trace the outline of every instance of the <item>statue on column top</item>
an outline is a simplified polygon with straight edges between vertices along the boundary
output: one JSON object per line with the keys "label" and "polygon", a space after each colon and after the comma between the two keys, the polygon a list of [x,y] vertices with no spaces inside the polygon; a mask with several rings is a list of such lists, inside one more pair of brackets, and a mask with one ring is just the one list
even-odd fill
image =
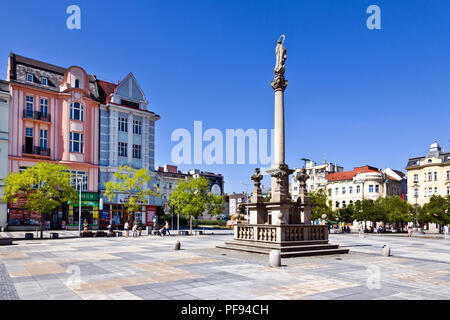
{"label": "statue on column top", "polygon": [[283,33],[278,40],[276,48],[276,65],[274,71],[277,75],[284,75],[285,69],[285,63],[287,56],[286,49],[283,45],[283,44],[285,40],[285,36]]}

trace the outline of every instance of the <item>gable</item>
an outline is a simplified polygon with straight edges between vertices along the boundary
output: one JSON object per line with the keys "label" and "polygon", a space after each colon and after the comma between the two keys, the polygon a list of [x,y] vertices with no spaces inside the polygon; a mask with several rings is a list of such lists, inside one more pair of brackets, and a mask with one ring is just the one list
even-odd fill
{"label": "gable", "polygon": [[145,96],[136,80],[132,74],[131,73],[117,86],[115,94],[124,99],[129,100],[141,102],[146,102],[146,100]]}

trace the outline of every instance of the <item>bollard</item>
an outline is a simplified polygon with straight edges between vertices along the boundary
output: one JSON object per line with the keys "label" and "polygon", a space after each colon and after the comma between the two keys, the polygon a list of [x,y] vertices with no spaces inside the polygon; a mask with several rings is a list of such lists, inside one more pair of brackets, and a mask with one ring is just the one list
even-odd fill
{"label": "bollard", "polygon": [[390,246],[387,244],[383,246],[382,249],[382,253],[381,251],[382,256],[388,257],[389,255],[390,257],[390,251],[391,253]]}
{"label": "bollard", "polygon": [[177,240],[174,245],[174,250],[180,250],[181,246],[180,241]]}
{"label": "bollard", "polygon": [[271,250],[269,256],[269,266],[272,267],[280,267],[281,265],[281,260],[280,251],[278,250]]}

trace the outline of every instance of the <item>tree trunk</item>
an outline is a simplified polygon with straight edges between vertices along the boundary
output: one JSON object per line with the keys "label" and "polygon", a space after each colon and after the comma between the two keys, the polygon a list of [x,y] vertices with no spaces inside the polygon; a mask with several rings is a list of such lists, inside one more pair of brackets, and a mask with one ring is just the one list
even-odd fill
{"label": "tree trunk", "polygon": [[192,215],[190,215],[190,235],[192,235]]}
{"label": "tree trunk", "polygon": [[41,234],[40,235],[40,239],[43,239],[43,221],[44,215],[45,214],[41,213],[40,226],[40,230]]}

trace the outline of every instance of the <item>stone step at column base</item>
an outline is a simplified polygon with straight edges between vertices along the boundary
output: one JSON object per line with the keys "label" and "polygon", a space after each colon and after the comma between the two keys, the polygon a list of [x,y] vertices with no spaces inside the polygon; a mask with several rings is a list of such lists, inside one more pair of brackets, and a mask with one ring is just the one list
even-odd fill
{"label": "stone step at column base", "polygon": [[223,245],[218,246],[216,248],[233,250],[245,252],[269,255],[271,250],[279,250],[282,258],[323,255],[340,254],[348,254],[350,249],[345,249],[339,248],[339,245],[326,243],[316,244],[311,244],[311,241],[299,242],[296,245],[291,243],[288,245],[272,243],[266,243],[236,240],[234,241],[227,242]]}

